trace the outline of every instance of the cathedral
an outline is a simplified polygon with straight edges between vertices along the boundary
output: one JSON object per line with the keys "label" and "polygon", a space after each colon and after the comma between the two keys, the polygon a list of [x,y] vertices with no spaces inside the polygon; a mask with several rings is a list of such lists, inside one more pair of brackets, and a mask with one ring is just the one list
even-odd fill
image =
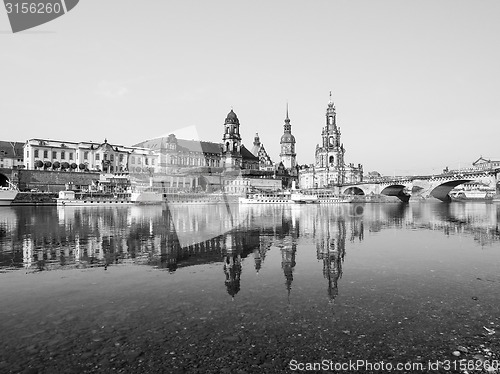
{"label": "cathedral", "polygon": [[322,143],[316,145],[315,158],[315,164],[304,167],[299,171],[299,184],[300,188],[322,188],[331,187],[335,185],[342,185],[348,183],[354,183],[361,182],[363,178],[363,170],[362,165],[346,164],[344,160],[345,149],[341,141],[341,133],[336,121],[336,109],[332,100],[330,92],[330,98],[326,112],[326,122],[321,134],[322,138]]}

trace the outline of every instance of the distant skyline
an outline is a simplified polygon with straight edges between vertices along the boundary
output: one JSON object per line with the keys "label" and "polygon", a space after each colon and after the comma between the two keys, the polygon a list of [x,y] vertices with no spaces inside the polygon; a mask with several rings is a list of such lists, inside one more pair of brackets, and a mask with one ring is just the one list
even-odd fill
{"label": "distant skyline", "polygon": [[336,0],[296,1],[181,1],[84,0],[67,15],[28,31],[12,34],[5,9],[0,8],[0,106],[1,140],[20,141],[38,137],[74,141],[92,141],[129,145],[168,134],[178,129],[189,129],[204,141],[221,142],[224,119],[232,107],[240,120],[243,143],[250,149],[256,132],[273,160],[279,163],[280,141],[288,103],[299,165],[313,163],[316,145],[320,142],[330,90],[337,110],[337,122],[341,129],[346,163],[363,164],[365,173],[375,170],[386,175],[424,174],[441,172],[443,168],[466,167],[480,157],[500,159],[500,42],[500,2],[489,0],[479,2],[455,0],[431,1],[340,1]]}

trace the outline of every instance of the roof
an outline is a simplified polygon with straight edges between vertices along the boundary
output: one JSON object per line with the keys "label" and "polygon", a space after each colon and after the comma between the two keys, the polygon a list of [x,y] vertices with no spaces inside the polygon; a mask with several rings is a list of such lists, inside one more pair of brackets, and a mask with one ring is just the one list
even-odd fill
{"label": "roof", "polygon": [[487,159],[482,156],[474,162],[471,164],[474,165],[481,163],[498,162],[500,161],[496,160],[492,160],[491,158]]}
{"label": "roof", "polygon": [[241,154],[243,159],[257,161],[258,163],[259,159],[259,158],[251,153],[243,144],[241,147]]}
{"label": "roof", "polygon": [[[222,143],[217,143],[202,141],[180,139],[176,139],[177,143],[177,150],[185,152],[199,152],[217,154],[221,154],[222,150]],[[162,137],[158,138],[149,140],[134,145],[134,147],[140,147],[149,148],[152,150],[160,150],[163,142],[167,142],[168,137]],[[248,160],[252,160],[259,161],[258,157],[253,155],[246,147],[242,145],[241,148],[241,154],[244,159]]]}
{"label": "roof", "polygon": [[3,157],[11,158],[18,157],[23,157],[24,155],[24,147],[25,143],[17,142],[0,141],[0,156]]}
{"label": "roof", "polygon": [[[177,145],[177,149],[181,151],[188,152],[196,152],[211,153],[216,154],[221,152],[222,146],[220,143],[216,143],[203,141],[190,140],[180,139],[176,139]],[[168,137],[161,137],[153,139],[144,141],[140,143],[134,145],[134,147],[141,147],[148,148],[152,150],[159,150],[162,148],[162,144],[168,143]]]}

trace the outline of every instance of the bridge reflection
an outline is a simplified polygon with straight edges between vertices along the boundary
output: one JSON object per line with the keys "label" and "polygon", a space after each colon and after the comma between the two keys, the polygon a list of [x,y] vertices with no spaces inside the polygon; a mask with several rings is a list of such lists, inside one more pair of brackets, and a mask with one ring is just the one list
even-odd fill
{"label": "bridge reflection", "polygon": [[[267,272],[266,261],[270,251],[279,251],[284,292],[291,293],[300,250],[313,241],[324,278],[325,291],[331,303],[338,297],[344,262],[348,257],[348,248],[352,243],[365,240],[365,230],[376,232],[386,229],[409,228],[440,231],[447,235],[470,235],[482,245],[490,245],[500,241],[500,205],[479,203],[428,204],[385,204],[321,206],[260,206],[240,207],[232,211],[232,218],[227,221],[222,213],[215,212],[218,220],[214,222],[214,210],[203,207],[187,211],[183,208],[163,209],[159,207],[97,208],[4,208],[0,217],[0,271],[23,269],[34,271],[58,269],[117,266],[131,262],[150,266],[173,273],[189,266],[211,264],[220,265],[224,275],[221,279],[228,294],[234,298],[242,288],[242,272],[250,270],[257,273]],[[187,239],[179,240],[179,233],[193,233],[189,245],[182,245]],[[219,233],[221,226],[227,231],[210,237],[209,233]],[[240,225],[231,226],[236,220]]]}

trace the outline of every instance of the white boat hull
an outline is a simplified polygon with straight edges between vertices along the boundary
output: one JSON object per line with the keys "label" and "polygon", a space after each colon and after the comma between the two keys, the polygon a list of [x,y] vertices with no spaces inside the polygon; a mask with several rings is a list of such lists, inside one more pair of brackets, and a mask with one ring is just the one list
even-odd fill
{"label": "white boat hull", "polygon": [[10,206],[12,202],[16,197],[18,193],[18,191],[9,189],[5,190],[4,189],[0,190],[0,206]]}
{"label": "white boat hull", "polygon": [[288,204],[293,203],[293,201],[289,199],[282,199],[284,200],[278,199],[268,199],[248,198],[240,197],[239,199],[239,203],[242,204]]}
{"label": "white boat hull", "polygon": [[128,200],[95,200],[87,199],[89,200],[84,199],[80,200],[80,199],[71,200],[67,199],[57,199],[57,206],[102,206],[124,206],[134,204]]}
{"label": "white boat hull", "polygon": [[145,192],[133,192],[131,195],[131,200],[133,203],[140,204],[161,204],[163,201],[163,197],[161,193],[148,191],[143,191]]}

